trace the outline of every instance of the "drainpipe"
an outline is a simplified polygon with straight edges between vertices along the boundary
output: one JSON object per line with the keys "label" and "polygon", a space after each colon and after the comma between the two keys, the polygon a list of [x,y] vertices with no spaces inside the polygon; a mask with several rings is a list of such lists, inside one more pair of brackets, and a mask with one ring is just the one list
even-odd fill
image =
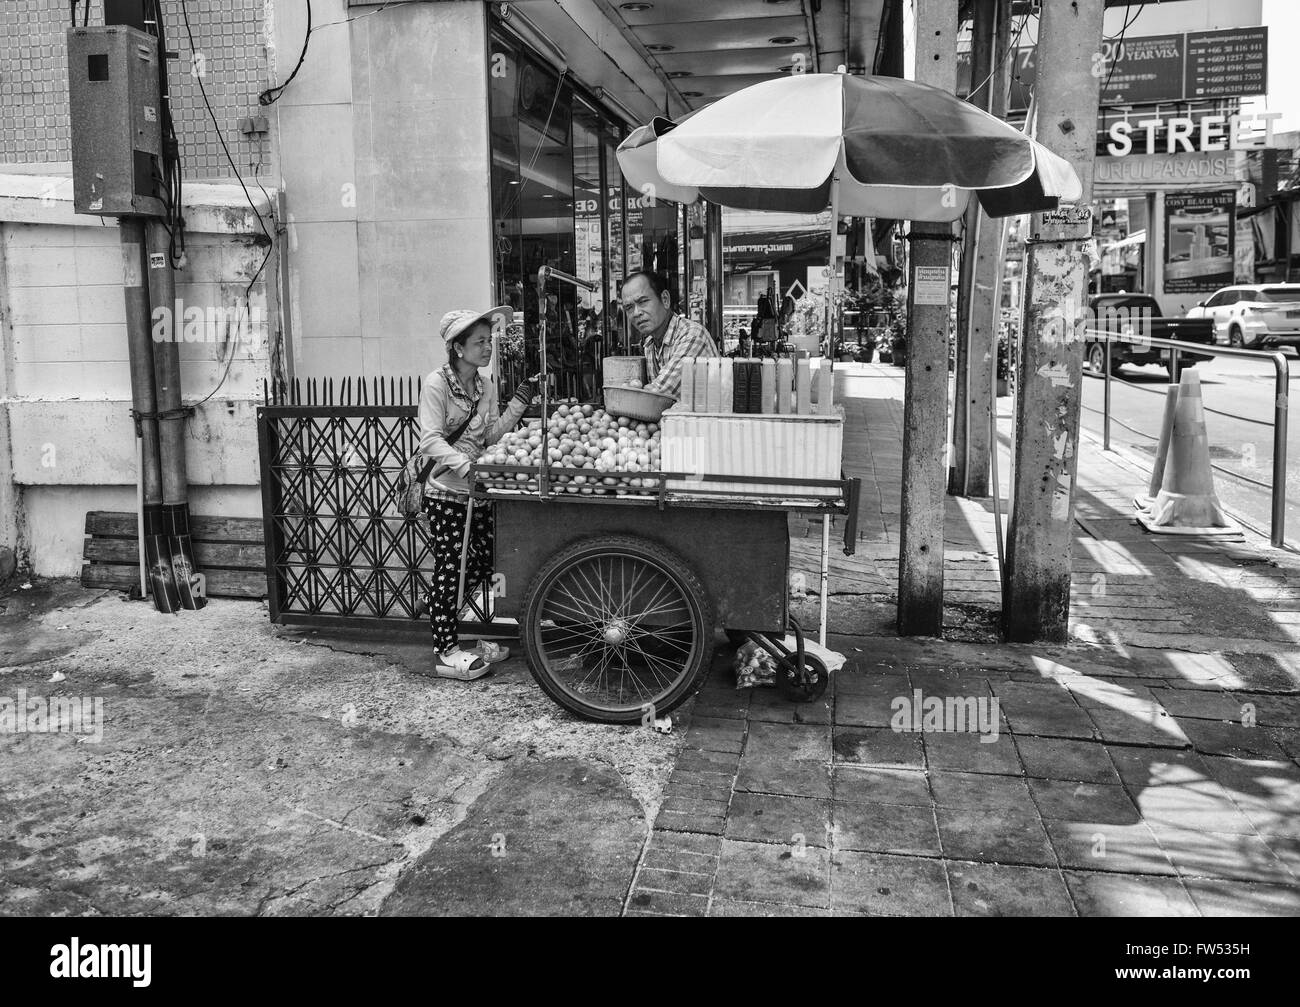
{"label": "drainpipe", "polygon": [[174,271],[167,252],[169,239],[160,219],[152,218],[148,222],[149,289],[153,312],[152,360],[156,391],[161,471],[162,515],[170,551],[175,582],[182,606],[190,610],[201,609],[206,603],[206,593],[200,586],[203,582],[197,571],[189,525],[188,489],[178,341],[180,315],[176,298]]}

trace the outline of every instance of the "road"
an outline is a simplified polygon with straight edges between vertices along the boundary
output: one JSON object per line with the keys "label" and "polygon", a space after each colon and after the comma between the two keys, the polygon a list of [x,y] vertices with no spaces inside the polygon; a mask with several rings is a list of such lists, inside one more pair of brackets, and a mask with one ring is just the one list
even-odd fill
{"label": "road", "polygon": [[[1273,450],[1273,396],[1275,373],[1271,359],[1249,360],[1221,357],[1197,364],[1201,382],[1216,489],[1222,502],[1242,515],[1258,529],[1267,533],[1270,527]],[[1162,420],[1168,377],[1163,368],[1126,365],[1121,372],[1122,380],[1112,379],[1111,444],[1153,460]],[[1287,350],[1290,376],[1290,398],[1287,479],[1286,538],[1300,541],[1300,415],[1300,359]],[[1085,370],[1082,422],[1085,429],[1099,434],[1103,431],[1104,379]]]}

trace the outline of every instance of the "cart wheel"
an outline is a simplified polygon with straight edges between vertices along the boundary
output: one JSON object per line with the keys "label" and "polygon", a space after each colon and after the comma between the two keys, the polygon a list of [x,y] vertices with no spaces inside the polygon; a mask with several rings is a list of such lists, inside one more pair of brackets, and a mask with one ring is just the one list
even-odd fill
{"label": "cart wheel", "polygon": [[777,688],[785,699],[796,702],[809,702],[820,698],[825,692],[829,682],[829,670],[821,659],[811,654],[805,653],[804,661],[805,671],[802,682],[794,667],[792,659],[790,666],[778,665],[776,680]]}
{"label": "cart wheel", "polygon": [[527,590],[521,636],[531,673],[545,693],[566,709],[584,718],[610,723],[636,723],[652,710],[656,717],[669,712],[695,692],[709,665],[713,623],[706,591],[700,580],[676,554],[661,545],[629,536],[604,536],[574,544],[544,563]]}

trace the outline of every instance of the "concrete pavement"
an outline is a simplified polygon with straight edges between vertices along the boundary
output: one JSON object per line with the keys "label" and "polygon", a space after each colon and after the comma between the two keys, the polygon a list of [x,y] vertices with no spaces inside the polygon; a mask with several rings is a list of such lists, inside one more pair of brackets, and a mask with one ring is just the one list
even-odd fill
{"label": "concrete pavement", "polygon": [[[1131,522],[1128,499],[1144,474],[1087,447],[1080,461],[1072,643],[1048,647],[997,644],[997,569],[990,501],[948,501],[945,640],[901,640],[894,633],[902,375],[892,367],[853,364],[836,372],[848,416],[846,466],[866,479],[858,556],[833,553],[830,645],[850,659],[821,702],[792,706],[769,689],[735,691],[724,648],[700,697],[682,711],[674,735],[575,722],[540,694],[517,657],[474,686],[417,677],[428,661],[426,642],[271,628],[261,604],[215,601],[202,612],[173,617],[68,583],[9,584],[0,595],[0,696],[103,698],[103,741],[62,734],[0,734],[0,912],[15,914],[678,914],[682,915],[971,914],[1296,915],[1300,910],[1299,565],[1255,542],[1216,547],[1149,537]],[[795,520],[791,567],[816,585],[819,529]],[[793,602],[805,625],[816,625],[815,604]]]}
{"label": "concrete pavement", "polygon": [[[1131,521],[1131,499],[1146,475],[1086,445],[1080,459],[1070,645],[995,644],[1000,600],[991,502],[948,499],[945,640],[899,639],[894,635],[902,377],[892,368],[866,364],[836,374],[849,421],[845,466],[864,479],[859,556],[832,555],[831,646],[850,659],[819,703],[792,707],[768,691],[734,691],[724,659],[702,693],[633,890],[629,913],[707,915],[1297,915],[1300,911],[1300,670],[1295,621],[1300,610],[1300,564],[1257,543],[1210,545],[1148,535]],[[792,548],[795,569],[816,584],[818,530],[804,523]],[[816,625],[815,603],[802,604],[803,625]],[[987,710],[986,731],[976,731],[974,709]]]}

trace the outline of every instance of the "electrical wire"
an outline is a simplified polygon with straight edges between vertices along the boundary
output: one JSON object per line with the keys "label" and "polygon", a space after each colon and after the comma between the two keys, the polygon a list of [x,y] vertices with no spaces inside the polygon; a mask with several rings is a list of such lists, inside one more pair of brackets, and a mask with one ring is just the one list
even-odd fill
{"label": "electrical wire", "polygon": [[[1135,13],[1129,19],[1128,14],[1132,4],[1126,4],[1125,11],[1125,18],[1118,37],[1118,43],[1114,51],[1116,56],[1112,61],[1106,77],[1101,86],[1098,97],[1103,96],[1109,84],[1115,68],[1119,61],[1128,28],[1137,20],[1147,3],[1142,2]],[[1116,41],[1113,38],[1105,41]]]}
{"label": "electrical wire", "polygon": [[[261,263],[249,282],[244,293],[245,306],[251,315],[251,290],[263,272],[274,249],[274,239],[254,201],[232,157],[203,83],[202,75],[195,77],[215,132],[228,162],[266,238],[266,252]],[[235,353],[234,342],[231,341],[231,351],[221,379],[211,392],[189,408],[194,408],[211,399],[226,381]],[[179,4],[183,17],[192,55],[197,51],[185,0],[180,0]]]}
{"label": "electrical wire", "polygon": [[1026,15],[1022,20],[1015,39],[1011,41],[1006,50],[992,68],[988,76],[977,85],[972,85],[968,93],[972,95],[989,84],[1010,58],[1013,53],[1018,53],[1019,42],[1028,21],[1028,17],[1038,15]]}
{"label": "electrical wire", "polygon": [[179,140],[175,130],[171,106],[169,81],[167,74],[167,46],[162,13],[161,0],[153,0],[152,5],[156,35],[159,47],[159,75],[162,136],[162,176],[156,189],[162,194],[165,213],[162,225],[168,236],[168,260],[173,269],[180,266],[185,253],[183,206],[183,173],[179,152]]}
{"label": "electrical wire", "polygon": [[308,48],[311,35],[320,29],[336,25],[349,23],[376,15],[391,7],[404,6],[413,2],[424,2],[424,0],[390,0],[375,10],[334,21],[326,22],[313,26],[311,0],[307,0],[307,23],[301,51],[293,69],[283,83],[263,91],[258,96],[259,105],[268,106],[278,100],[283,92],[297,75],[303,64]]}
{"label": "electrical wire", "polygon": [[312,7],[311,0],[306,0],[306,30],[301,51],[293,69],[282,84],[262,91],[258,97],[259,105],[268,106],[278,99],[295,77],[301,68],[308,50],[312,30]]}

